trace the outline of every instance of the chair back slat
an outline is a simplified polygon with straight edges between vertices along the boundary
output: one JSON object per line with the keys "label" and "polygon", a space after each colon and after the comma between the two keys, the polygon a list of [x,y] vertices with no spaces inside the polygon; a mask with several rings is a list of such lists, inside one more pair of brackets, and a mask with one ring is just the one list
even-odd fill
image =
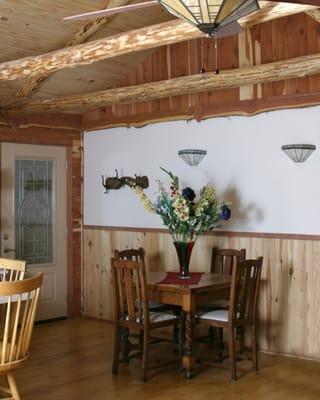
{"label": "chair back slat", "polygon": [[143,288],[140,284],[140,280],[141,278],[139,277],[140,271],[138,271],[134,276],[134,286],[136,290],[136,300],[137,316],[139,321],[142,321],[143,319],[143,310],[142,305],[143,301],[142,299],[144,296],[142,292]]}
{"label": "chair back slat", "polygon": [[119,315],[125,315],[127,314],[127,310],[125,307],[126,302],[125,301],[125,287],[124,272],[121,270],[117,270],[116,272],[115,270],[114,278],[116,282],[118,289],[118,298],[117,300],[119,308]]}
{"label": "chair back slat", "polygon": [[[19,324],[21,307],[22,297],[23,296],[19,295],[18,301],[16,305],[17,309],[16,311],[16,315],[14,321],[12,337],[12,342],[16,344],[18,331]],[[11,346],[9,358],[9,362],[13,362],[14,358],[16,353],[15,352],[16,348],[13,346]]]}
{"label": "chair back slat", "polygon": [[16,281],[23,280],[25,275],[26,269],[26,262],[21,260],[17,260],[2,258],[0,258],[0,281]]}
{"label": "chair back slat", "polygon": [[145,267],[142,261],[123,260],[112,258],[111,260],[113,280],[113,284],[115,299],[115,315],[117,319],[128,320],[133,322],[140,323],[149,319],[146,283]]}
{"label": "chair back slat", "polygon": [[260,282],[263,259],[263,257],[259,257],[258,259],[248,260],[240,262],[236,264],[232,274],[232,281],[230,298],[229,317],[236,321],[251,321],[255,320],[258,295]]}
{"label": "chair back slat", "polygon": [[0,371],[8,369],[11,363],[16,363],[25,359],[28,355],[36,313],[39,297],[40,289],[42,282],[42,275],[41,273],[36,276],[28,279],[9,282],[0,282],[0,300],[2,311],[3,319],[0,324],[0,339],[1,343],[0,350]]}
{"label": "chair back slat", "polygon": [[6,362],[7,356],[7,348],[9,332],[10,317],[11,311],[11,297],[9,297],[7,305],[7,310],[5,318],[5,323],[3,336],[2,345],[1,364],[3,364]]}
{"label": "chair back slat", "polygon": [[214,273],[231,275],[235,265],[239,262],[245,260],[246,256],[246,249],[235,250],[237,249],[219,249],[215,246],[212,250],[211,267],[211,272]]}
{"label": "chair back slat", "polygon": [[128,315],[130,320],[135,320],[136,315],[135,312],[135,302],[136,298],[135,297],[134,282],[134,278],[136,274],[134,274],[133,270],[129,269],[125,269],[124,271],[125,287],[125,293],[126,303]]}

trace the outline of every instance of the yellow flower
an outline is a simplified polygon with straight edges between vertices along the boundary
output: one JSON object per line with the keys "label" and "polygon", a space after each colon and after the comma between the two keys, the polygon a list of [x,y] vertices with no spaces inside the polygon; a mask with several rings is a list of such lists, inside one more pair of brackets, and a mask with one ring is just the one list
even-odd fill
{"label": "yellow flower", "polygon": [[172,205],[174,212],[181,221],[187,221],[189,218],[189,213],[190,211],[186,201],[183,197],[179,196],[177,196],[173,202]]}
{"label": "yellow flower", "polygon": [[145,209],[150,212],[152,213],[156,213],[156,210],[153,204],[152,203],[145,194],[140,186],[137,186],[133,187],[133,190],[136,194],[142,203]]}
{"label": "yellow flower", "polygon": [[209,201],[214,201],[215,199],[215,190],[214,188],[205,186],[202,192],[202,196],[200,196]]}

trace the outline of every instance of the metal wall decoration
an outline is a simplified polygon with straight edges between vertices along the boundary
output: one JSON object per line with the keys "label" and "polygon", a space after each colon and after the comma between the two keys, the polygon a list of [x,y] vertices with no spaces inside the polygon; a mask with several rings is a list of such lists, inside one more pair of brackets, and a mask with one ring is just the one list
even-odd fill
{"label": "metal wall decoration", "polygon": [[108,190],[117,190],[126,185],[130,187],[138,186],[142,188],[143,189],[145,189],[149,187],[149,181],[147,176],[141,176],[135,175],[135,177],[124,176],[124,177],[119,178],[118,170],[116,168],[115,173],[116,171],[116,176],[112,177],[109,177],[105,178],[102,174],[102,184],[105,189],[105,193],[108,193]]}

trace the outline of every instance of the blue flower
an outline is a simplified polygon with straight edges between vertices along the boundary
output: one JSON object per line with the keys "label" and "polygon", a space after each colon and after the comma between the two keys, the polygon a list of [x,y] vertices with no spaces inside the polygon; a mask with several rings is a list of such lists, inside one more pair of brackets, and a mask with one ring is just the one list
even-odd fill
{"label": "blue flower", "polygon": [[191,202],[194,200],[195,196],[196,196],[194,190],[189,187],[185,188],[181,191],[182,197]]}
{"label": "blue flower", "polygon": [[231,210],[227,204],[222,204],[221,208],[221,212],[220,216],[221,220],[225,220],[226,221],[230,219],[231,215]]}

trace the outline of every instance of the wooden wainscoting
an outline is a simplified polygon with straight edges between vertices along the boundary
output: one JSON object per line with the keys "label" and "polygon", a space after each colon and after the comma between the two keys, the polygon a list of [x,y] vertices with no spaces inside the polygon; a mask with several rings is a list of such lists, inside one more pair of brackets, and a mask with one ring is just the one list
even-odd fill
{"label": "wooden wainscoting", "polygon": [[[299,356],[320,359],[320,237],[289,235],[261,235],[226,233],[222,232],[203,236],[197,241],[191,261],[191,271],[209,271],[212,245],[222,248],[247,248],[247,258],[260,256],[264,257],[259,313],[260,324],[259,333],[259,345],[262,350]],[[121,230],[86,227],[84,231],[84,277],[83,298],[84,312],[86,316],[109,320],[113,319],[113,311],[110,260],[113,250],[141,246],[146,250],[146,263],[149,271],[159,270],[159,264],[163,269],[176,270],[178,263],[171,237],[168,233],[158,230],[143,231]]]}

